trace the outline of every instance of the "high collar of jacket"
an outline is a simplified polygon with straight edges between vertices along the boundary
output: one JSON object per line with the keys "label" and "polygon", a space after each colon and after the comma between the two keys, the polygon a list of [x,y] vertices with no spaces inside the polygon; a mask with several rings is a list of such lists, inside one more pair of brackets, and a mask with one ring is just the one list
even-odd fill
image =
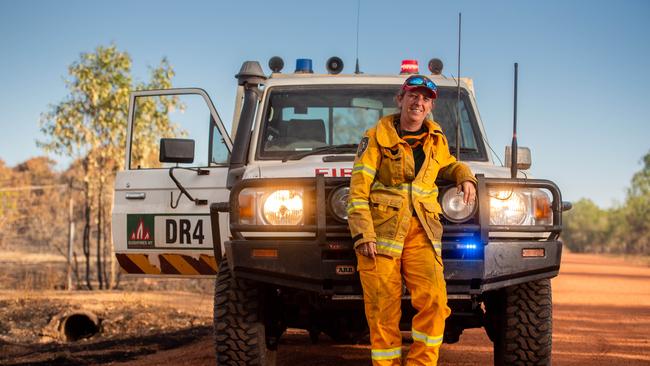
{"label": "high collar of jacket", "polygon": [[[377,141],[380,146],[391,148],[399,143],[404,141],[399,135],[394,126],[393,122],[396,117],[398,117],[398,114],[391,114],[383,117],[378,123],[376,133]],[[427,127],[429,135],[442,134],[442,129],[437,123],[426,118],[423,124]]]}

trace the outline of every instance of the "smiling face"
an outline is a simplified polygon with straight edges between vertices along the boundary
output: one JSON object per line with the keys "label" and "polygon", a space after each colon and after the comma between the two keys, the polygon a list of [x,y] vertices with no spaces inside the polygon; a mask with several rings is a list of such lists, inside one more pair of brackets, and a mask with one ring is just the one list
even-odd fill
{"label": "smiling face", "polygon": [[410,91],[406,91],[403,95],[397,95],[397,103],[400,110],[400,120],[403,128],[415,127],[416,129],[420,127],[427,115],[430,113],[434,106],[434,102],[429,93],[424,87]]}

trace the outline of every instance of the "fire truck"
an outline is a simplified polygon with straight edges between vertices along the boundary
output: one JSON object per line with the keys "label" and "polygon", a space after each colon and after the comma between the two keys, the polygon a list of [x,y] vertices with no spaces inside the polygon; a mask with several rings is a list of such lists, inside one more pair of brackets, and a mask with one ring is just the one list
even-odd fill
{"label": "fire truck", "polygon": [[[265,73],[258,61],[245,61],[236,76],[237,88],[231,131],[227,130],[207,93],[200,88],[136,91],[130,97],[125,169],[116,175],[113,218],[114,253],[123,273],[148,277],[216,277],[214,296],[214,335],[218,365],[273,365],[280,340],[288,328],[305,329],[315,343],[322,333],[339,342],[362,342],[368,333],[354,248],[347,223],[349,183],[357,145],[364,133],[383,116],[397,112],[395,96],[408,74],[420,72],[414,61],[405,62],[401,72],[389,75],[342,73],[343,61],[335,56],[325,62],[326,73],[314,73],[311,59],[297,59],[294,72],[283,72],[284,60],[274,56],[269,62],[270,73]],[[476,203],[465,205],[453,182],[437,181],[443,228],[442,253],[451,316],[447,319],[444,342],[457,343],[464,329],[483,327],[493,343],[495,364],[549,364],[551,356],[552,316],[551,279],[560,272],[562,213],[570,204],[562,202],[560,189],[550,180],[533,179],[527,171],[532,163],[529,148],[506,148],[506,163],[496,163],[479,114],[472,79],[444,76],[440,59],[429,61],[430,78],[437,84],[439,92],[432,118],[441,125],[455,156],[470,166],[478,181]],[[408,332],[414,311],[407,290],[403,291],[401,328]],[[162,122],[173,125],[172,131],[159,128]],[[169,108],[172,100],[183,108]],[[160,142],[144,148],[153,139]]]}

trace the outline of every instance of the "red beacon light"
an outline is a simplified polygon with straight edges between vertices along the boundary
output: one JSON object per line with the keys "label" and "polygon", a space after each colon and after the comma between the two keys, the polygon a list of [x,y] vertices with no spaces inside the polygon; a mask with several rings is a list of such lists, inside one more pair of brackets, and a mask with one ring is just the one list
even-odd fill
{"label": "red beacon light", "polygon": [[418,74],[419,72],[418,61],[416,60],[402,60],[400,74]]}

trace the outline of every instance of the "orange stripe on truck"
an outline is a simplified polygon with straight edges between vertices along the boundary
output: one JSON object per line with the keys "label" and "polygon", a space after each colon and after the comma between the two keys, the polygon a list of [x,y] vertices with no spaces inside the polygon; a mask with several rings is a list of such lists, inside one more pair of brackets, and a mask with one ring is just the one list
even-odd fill
{"label": "orange stripe on truck", "polygon": [[215,259],[214,256],[205,255],[201,255],[200,257],[200,261],[201,260],[207,264],[214,272],[216,274],[218,270],[218,267]]}
{"label": "orange stripe on truck", "polygon": [[172,254],[163,254],[159,256],[165,259],[179,274],[188,275],[199,275],[200,273],[191,265],[183,258],[184,256]]}
{"label": "orange stripe on truck", "polygon": [[[200,275],[216,275],[218,268],[215,258],[212,256],[201,254],[198,258],[187,255],[167,253],[157,254],[129,254],[117,253],[116,257],[123,273],[130,274],[172,275],[189,275],[193,276]],[[157,261],[151,261],[151,256],[156,256]]]}
{"label": "orange stripe on truck", "polygon": [[152,265],[148,259],[148,255],[142,254],[128,254],[128,258],[136,265],[146,274],[161,274],[160,268]]}

